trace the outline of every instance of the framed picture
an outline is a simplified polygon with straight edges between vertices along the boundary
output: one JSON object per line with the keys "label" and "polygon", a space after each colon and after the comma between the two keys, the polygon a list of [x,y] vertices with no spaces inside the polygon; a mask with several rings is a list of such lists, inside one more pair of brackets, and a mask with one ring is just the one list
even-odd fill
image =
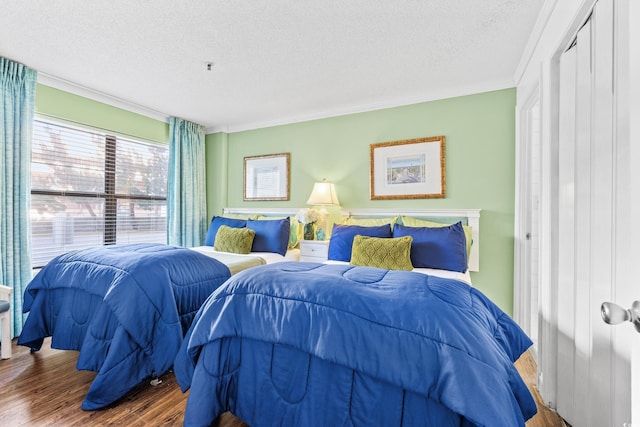
{"label": "framed picture", "polygon": [[370,200],[445,198],[445,136],[437,136],[397,141],[370,144]]}
{"label": "framed picture", "polygon": [[277,154],[248,157],[244,157],[244,186],[243,199],[246,201],[266,201],[289,200],[290,196],[289,184],[290,178],[290,153],[281,153]]}

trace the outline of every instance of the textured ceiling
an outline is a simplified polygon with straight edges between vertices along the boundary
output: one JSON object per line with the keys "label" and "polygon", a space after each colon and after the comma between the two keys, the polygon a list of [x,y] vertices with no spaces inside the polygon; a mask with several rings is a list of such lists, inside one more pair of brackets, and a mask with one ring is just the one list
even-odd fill
{"label": "textured ceiling", "polygon": [[[130,105],[155,117],[176,116],[202,124],[209,130],[232,131],[394,106],[515,86],[515,74],[544,0],[247,0],[243,1],[199,0],[92,1],[80,0],[0,0],[0,55],[39,70],[41,82],[123,105]],[[214,63],[208,72],[206,62]]]}

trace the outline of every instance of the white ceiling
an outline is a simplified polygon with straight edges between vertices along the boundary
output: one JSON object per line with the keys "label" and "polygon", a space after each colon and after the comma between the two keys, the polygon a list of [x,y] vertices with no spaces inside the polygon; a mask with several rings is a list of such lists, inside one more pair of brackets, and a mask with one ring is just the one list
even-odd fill
{"label": "white ceiling", "polygon": [[[520,63],[545,0],[118,0],[98,1],[76,0],[0,0],[0,55],[38,70],[40,82],[159,118],[175,116],[202,124],[210,131],[235,131],[407,104],[515,86]],[[208,72],[206,62],[214,63]]]}

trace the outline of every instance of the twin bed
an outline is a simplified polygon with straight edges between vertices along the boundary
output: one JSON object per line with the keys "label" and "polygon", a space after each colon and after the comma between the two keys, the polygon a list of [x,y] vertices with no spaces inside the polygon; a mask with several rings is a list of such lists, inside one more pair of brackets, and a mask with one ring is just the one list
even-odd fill
{"label": "twin bed", "polygon": [[[211,246],[183,248],[157,244],[115,245],[69,252],[53,259],[34,278],[25,290],[23,308],[29,314],[17,343],[36,351],[41,348],[44,338],[51,336],[51,348],[80,351],[76,369],[98,372],[81,406],[86,410],[100,409],[115,402],[144,380],[162,375],[171,368],[184,336],[198,310],[209,295],[227,280],[233,273],[264,264],[298,259],[298,249],[289,249],[290,220],[257,221],[255,235],[268,241],[266,246],[259,244],[248,254],[234,254],[217,251]],[[209,230],[214,237],[223,217],[213,217]],[[275,233],[284,236],[279,243],[274,240]]]}
{"label": "twin bed", "polygon": [[[479,210],[389,212],[385,211],[348,212],[334,229],[327,263],[292,262],[297,256],[291,222],[285,251],[278,242],[279,261],[253,267],[224,276],[209,281],[210,292],[204,297],[177,297],[174,284],[161,299],[166,305],[141,304],[149,288],[127,294],[125,286],[104,285],[96,297],[98,309],[83,314],[105,312],[116,321],[96,335],[90,328],[78,330],[72,338],[64,324],[48,325],[48,318],[60,319],[66,311],[74,313],[79,286],[60,285],[66,290],[29,286],[26,293],[34,300],[24,306],[31,310],[25,331],[32,317],[40,330],[27,340],[20,338],[23,344],[35,342],[51,334],[54,348],[60,341],[77,341],[66,346],[81,351],[77,368],[98,370],[102,386],[97,398],[88,394],[82,408],[95,409],[116,401],[124,389],[105,400],[101,393],[127,378],[134,386],[146,377],[173,368],[182,390],[190,389],[184,425],[211,425],[220,414],[228,410],[250,425],[413,425],[479,425],[520,426],[536,412],[535,403],[512,363],[532,344],[519,327],[470,283],[469,271],[479,269]],[[98,363],[81,366],[84,352],[92,354],[81,342],[93,343],[94,335],[109,337],[110,348],[94,357]],[[179,249],[190,253],[192,258],[207,260],[218,244],[210,239],[204,248]],[[260,224],[251,221],[232,233],[247,233],[246,227],[283,235],[282,229],[272,230],[273,220]],[[172,262],[168,276],[184,277],[187,271],[203,273],[204,266],[182,266]],[[112,353],[114,346],[126,349],[106,371],[102,354]],[[128,323],[139,317],[151,319],[140,334],[130,331]],[[170,337],[171,347],[161,364],[155,365],[156,351]],[[130,372],[114,377],[109,374],[133,362]],[[437,263],[445,262],[445,270],[429,264],[445,252]],[[63,277],[99,274],[91,269]],[[139,274],[159,269],[147,263]],[[402,246],[392,258],[389,244]],[[385,269],[389,262],[408,271]],[[64,304],[53,298],[55,294],[74,294],[62,297]],[[270,219],[287,212],[272,210]],[[153,313],[146,313],[145,305],[154,306]],[[228,216],[236,216],[238,211],[225,211]],[[119,335],[128,337],[116,345]],[[183,308],[181,300],[190,301]]]}
{"label": "twin bed", "polygon": [[198,314],[184,341],[174,365],[175,374],[183,390],[190,388],[184,422],[186,426],[211,425],[222,412],[229,411],[251,426],[289,425],[294,426],[374,425],[387,426],[522,426],[536,411],[531,395],[512,364],[532,343],[511,320],[477,290],[459,281],[410,272],[361,267],[300,262],[269,265],[238,273],[212,294]]}

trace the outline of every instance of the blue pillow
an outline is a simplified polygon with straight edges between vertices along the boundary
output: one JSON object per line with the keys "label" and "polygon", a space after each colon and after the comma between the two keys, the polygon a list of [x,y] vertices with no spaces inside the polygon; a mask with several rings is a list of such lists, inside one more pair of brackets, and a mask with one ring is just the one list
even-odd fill
{"label": "blue pillow", "polygon": [[247,220],[247,227],[255,231],[255,235],[252,247],[252,252],[267,252],[278,253],[284,256],[287,252],[290,235],[290,220],[289,217],[277,220]]}
{"label": "blue pillow", "polygon": [[467,268],[466,238],[462,224],[459,222],[453,225],[442,227],[411,227],[400,225],[395,226],[393,232],[393,237],[411,236],[413,240],[411,247],[411,259],[412,263],[415,268],[429,268],[446,270],[460,272],[465,272]]}
{"label": "blue pillow", "polygon": [[204,246],[213,246],[217,232],[220,226],[223,225],[236,228],[242,228],[246,226],[247,220],[241,219],[228,218],[224,217],[214,216],[211,221],[210,226],[206,235]]}
{"label": "blue pillow", "polygon": [[334,224],[328,250],[328,259],[333,260],[350,262],[354,237],[357,235],[382,238],[388,238],[392,237],[390,224],[386,224],[378,226],[368,226],[346,225]]}

